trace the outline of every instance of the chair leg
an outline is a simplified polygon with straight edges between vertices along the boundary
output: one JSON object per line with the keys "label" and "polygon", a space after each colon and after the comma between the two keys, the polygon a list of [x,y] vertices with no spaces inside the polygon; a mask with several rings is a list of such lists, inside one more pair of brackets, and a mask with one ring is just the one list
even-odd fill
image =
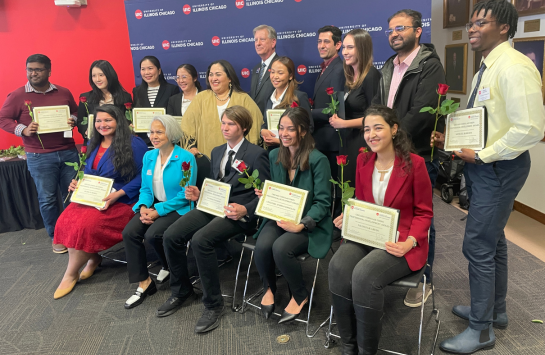
{"label": "chair leg", "polygon": [[315,287],[319,265],[320,259],[317,259],[316,268],[312,287],[311,292],[309,303],[309,307],[308,312],[306,324],[306,334],[308,338],[310,338],[314,337],[317,333],[329,320],[329,318],[324,321],[312,334],[309,333],[310,317]]}
{"label": "chair leg", "polygon": [[332,337],[336,337],[338,336],[334,334],[333,335],[331,331],[333,324],[333,306],[331,306],[330,310],[330,314],[328,319],[329,321],[328,328],[326,331],[326,340],[324,346],[327,350],[328,348],[329,350],[330,344],[335,343],[335,340],[332,339]]}
{"label": "chair leg", "polygon": [[[422,354],[421,353],[421,345],[423,326],[424,311],[425,301],[425,295],[426,281],[426,276],[424,273],[423,277],[424,281],[423,283],[422,298],[421,310],[420,321],[419,331],[418,342],[418,355]],[[433,294],[433,290],[432,288],[432,292]]]}
{"label": "chair leg", "polygon": [[240,269],[245,247],[242,247],[239,263],[237,269],[235,282],[233,294],[232,309],[233,312],[236,312],[241,308],[236,305],[236,295],[238,282]]}
{"label": "chair leg", "polygon": [[438,338],[441,322],[439,318],[439,311],[436,307],[435,302],[435,294],[434,285],[433,278],[434,280],[432,267],[428,264],[428,266],[430,269],[430,281],[432,289],[432,293],[433,309],[432,313],[436,315],[435,319],[436,325],[437,323],[436,330],[434,340],[430,354],[433,355],[435,350]]}
{"label": "chair leg", "polygon": [[250,270],[252,263],[253,259],[254,251],[252,250],[248,267],[247,272],[244,290],[243,295],[241,309],[240,307],[241,313],[244,313],[247,301],[246,296],[247,289],[249,278]]}

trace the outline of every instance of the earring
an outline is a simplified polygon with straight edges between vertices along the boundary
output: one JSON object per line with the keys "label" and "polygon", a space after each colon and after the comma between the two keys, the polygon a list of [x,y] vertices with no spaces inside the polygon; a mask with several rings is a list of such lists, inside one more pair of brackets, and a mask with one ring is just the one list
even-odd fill
{"label": "earring", "polygon": [[229,86],[230,90],[232,87],[232,83],[230,81]]}
{"label": "earring", "polygon": [[396,137],[395,133],[393,136],[392,134],[392,139],[393,141]]}

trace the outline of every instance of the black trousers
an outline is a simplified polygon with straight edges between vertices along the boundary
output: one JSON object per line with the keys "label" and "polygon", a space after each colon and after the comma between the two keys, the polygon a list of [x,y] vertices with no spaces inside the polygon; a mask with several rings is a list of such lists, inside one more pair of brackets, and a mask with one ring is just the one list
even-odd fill
{"label": "black trousers", "polygon": [[157,255],[159,260],[164,268],[168,269],[168,265],[163,246],[163,235],[166,229],[181,216],[175,211],[158,218],[150,225],[145,224],[140,221],[140,213],[137,213],[125,227],[122,234],[125,245],[126,258],[129,277],[129,282],[134,283],[144,281],[149,277],[144,240],[148,242],[154,249]]}
{"label": "black trousers", "polygon": [[277,226],[276,221],[268,221],[261,231],[256,241],[255,254],[255,262],[265,290],[270,287],[274,295],[277,289],[276,285],[275,264],[282,273],[286,279],[291,292],[298,304],[300,304],[308,297],[308,292],[305,286],[300,263],[296,258],[297,256],[307,252],[309,241],[307,232],[294,233],[290,233]]}
{"label": "black trousers", "polygon": [[192,240],[192,247],[200,277],[203,290],[203,296],[202,300],[206,308],[211,309],[223,307],[223,299],[220,286],[218,264],[215,246],[244,231],[238,222],[225,218],[216,217],[210,214],[194,209],[180,218],[167,229],[164,234],[164,246],[170,272],[170,284],[172,296],[182,297],[191,292],[192,288],[188,272],[186,250],[187,242]]}

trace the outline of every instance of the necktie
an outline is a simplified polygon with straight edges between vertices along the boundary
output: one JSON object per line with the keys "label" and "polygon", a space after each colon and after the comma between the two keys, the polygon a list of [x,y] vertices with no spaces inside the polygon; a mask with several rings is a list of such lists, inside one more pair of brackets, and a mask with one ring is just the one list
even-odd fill
{"label": "necktie", "polygon": [[485,71],[486,67],[485,63],[483,62],[480,68],[477,81],[473,91],[470,97],[467,107],[467,109],[473,108],[475,99],[478,92],[483,73]]}
{"label": "necktie", "polygon": [[261,83],[264,76],[264,74],[266,70],[266,63],[263,62],[261,66],[260,75],[258,83],[258,87],[259,87]]}
{"label": "necktie", "polygon": [[227,161],[225,167],[225,171],[224,178],[228,176],[230,174],[231,170],[232,163],[232,159],[235,154],[235,150],[231,150],[228,155]]}

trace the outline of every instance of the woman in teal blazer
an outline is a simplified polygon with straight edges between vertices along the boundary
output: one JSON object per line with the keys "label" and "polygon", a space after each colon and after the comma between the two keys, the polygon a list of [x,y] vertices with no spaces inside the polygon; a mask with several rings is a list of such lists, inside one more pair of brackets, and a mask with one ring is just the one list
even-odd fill
{"label": "woman in teal blazer", "polygon": [[[332,221],[330,213],[331,198],[330,167],[328,159],[314,147],[314,140],[310,133],[310,120],[308,112],[300,107],[286,109],[279,124],[280,147],[271,151],[269,159],[270,165],[271,181],[284,184],[309,191],[300,225],[284,221],[277,222],[265,219],[256,234],[255,261],[266,292],[261,301],[261,308],[267,320],[274,310],[274,297],[276,290],[275,264],[286,278],[292,298],[284,311],[279,323],[287,322],[296,318],[308,300],[308,293],[303,279],[301,266],[295,257],[306,252],[316,258],[324,258],[332,244]],[[256,190],[256,194],[261,195],[261,191]]]}
{"label": "woman in teal blazer", "polygon": [[133,209],[136,214],[123,230],[128,273],[130,283],[140,282],[135,294],[126,301],[125,308],[132,308],[142,303],[146,296],[154,294],[157,289],[148,272],[144,239],[153,247],[162,265],[162,270],[158,273],[157,282],[162,283],[169,279],[168,265],[163,247],[163,232],[181,216],[190,210],[190,203],[185,197],[185,188],[180,187],[180,183],[184,177],[184,169],[188,169],[192,172],[186,186],[195,185],[197,176],[197,170],[195,158],[192,154],[176,145],[180,140],[183,134],[178,123],[171,115],[155,116],[151,124],[149,137],[151,142],[156,149],[149,151],[144,155],[142,170],[142,183],[138,202],[134,205]]}

